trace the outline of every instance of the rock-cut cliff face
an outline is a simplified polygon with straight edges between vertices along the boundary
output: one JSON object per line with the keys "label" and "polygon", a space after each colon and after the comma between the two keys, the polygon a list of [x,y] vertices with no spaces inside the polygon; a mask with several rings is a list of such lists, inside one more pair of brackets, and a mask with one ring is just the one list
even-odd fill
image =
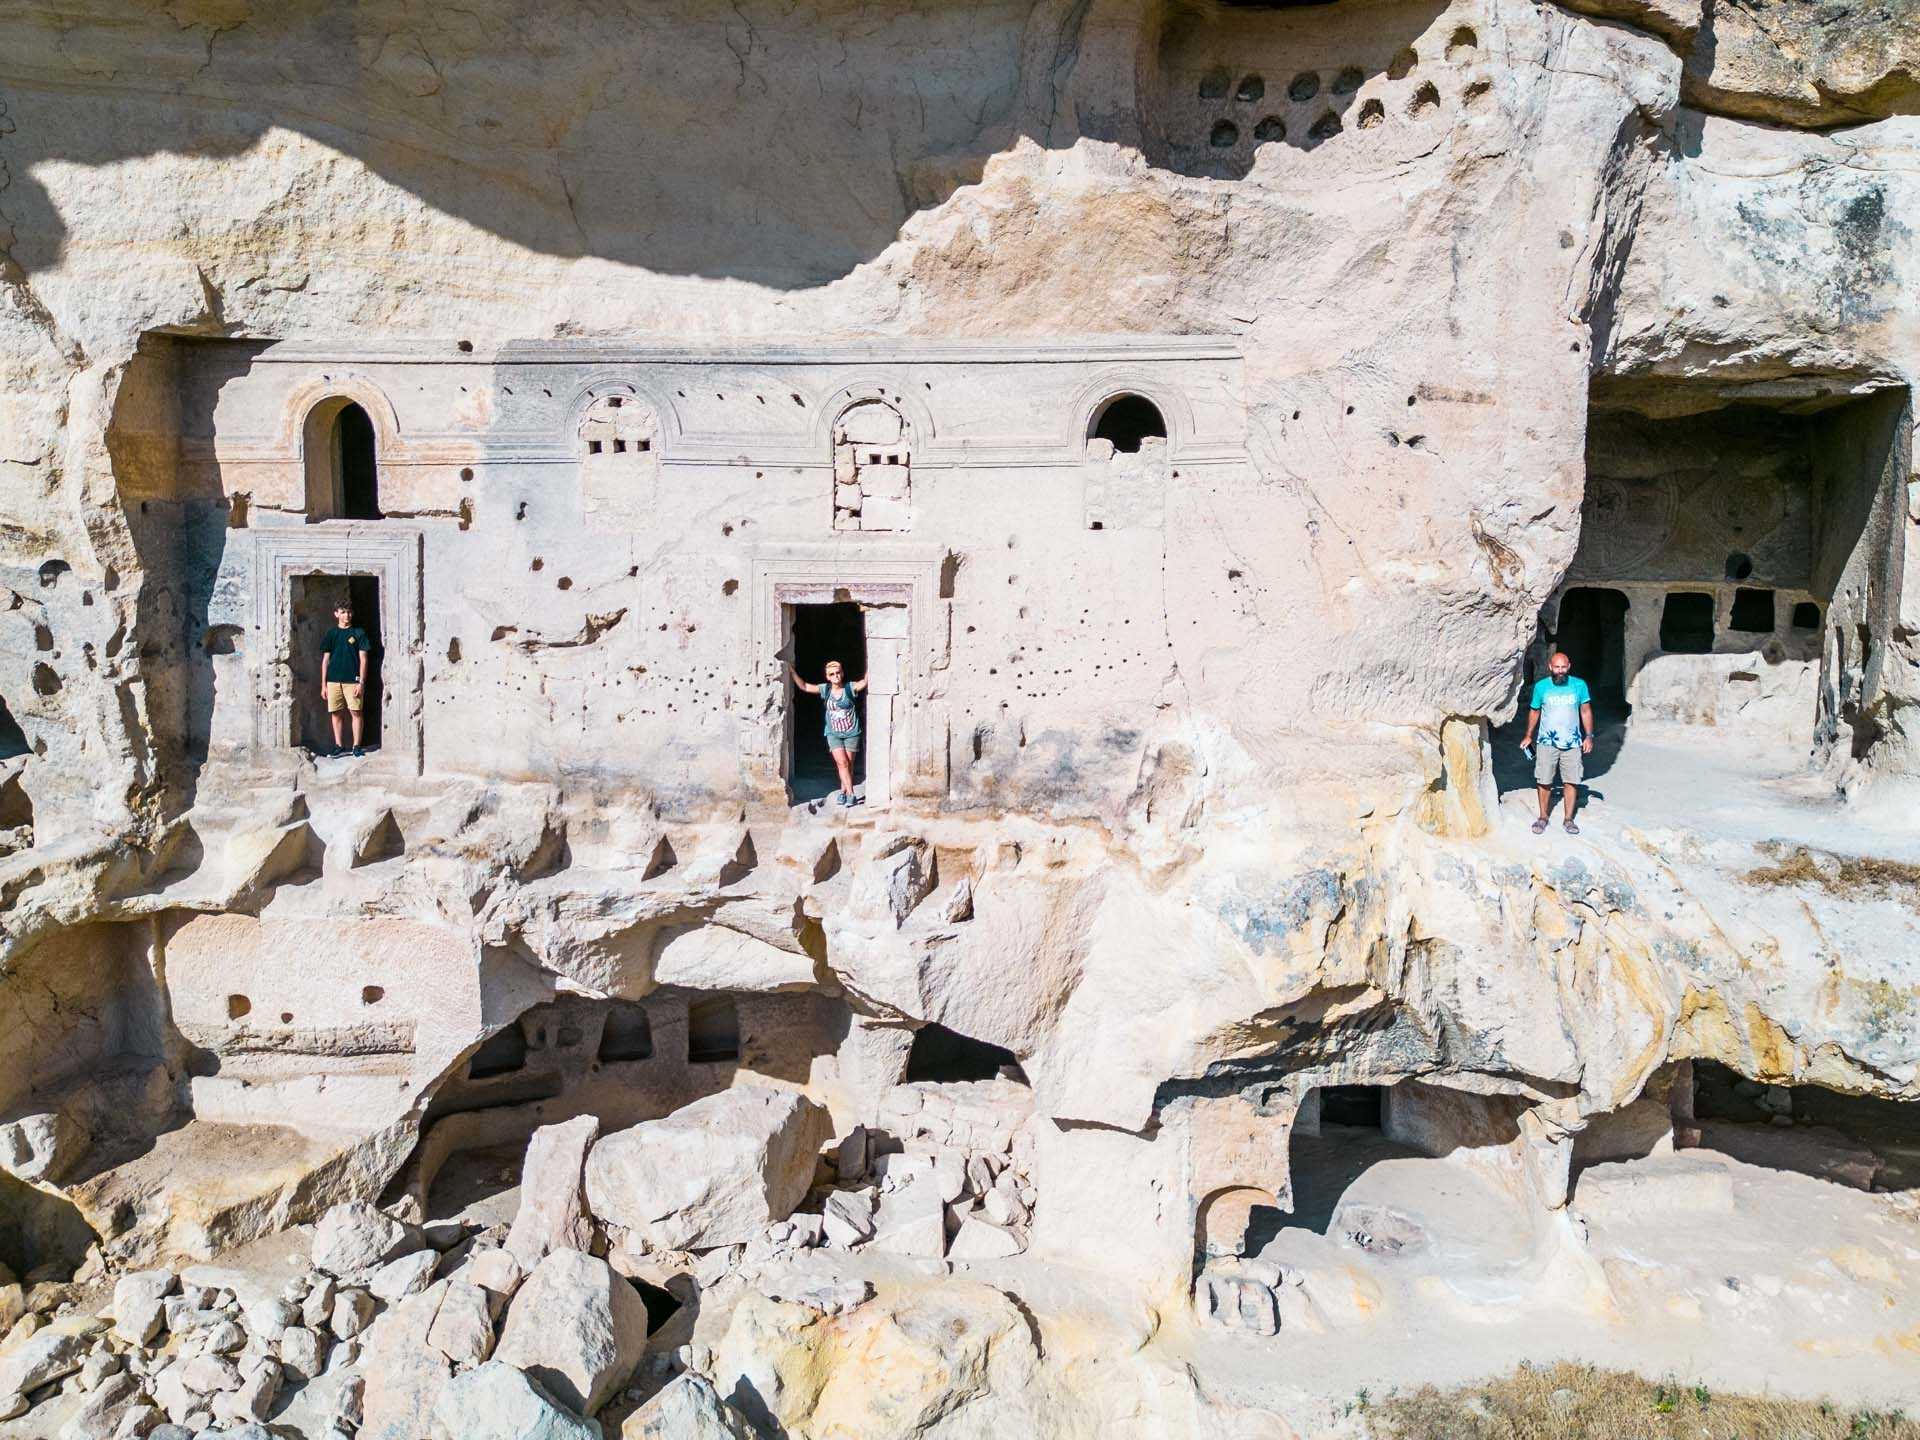
{"label": "rock-cut cliff face", "polygon": [[[575,1431],[830,1436],[1337,1433],[1351,1391],[1543,1357],[1714,1354],[1715,1382],[1815,1386],[1878,1402],[1912,1394],[1920,963],[1920,559],[1912,388],[1920,362],[1920,13],[1912,6],[1399,0],[628,6],[147,0],[0,9],[0,1434],[141,1433],[147,1421],[403,1436]],[[1566,651],[1594,706],[1578,811],[1537,792],[1525,717],[1552,652]],[[369,666],[358,714],[330,713],[320,655],[342,604]],[[862,686],[848,800],[815,690],[832,660]]]}

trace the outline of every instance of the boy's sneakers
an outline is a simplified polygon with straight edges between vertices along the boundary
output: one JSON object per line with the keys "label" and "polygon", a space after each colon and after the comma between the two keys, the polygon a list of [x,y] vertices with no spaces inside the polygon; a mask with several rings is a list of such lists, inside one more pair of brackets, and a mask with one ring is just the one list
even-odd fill
{"label": "boy's sneakers", "polygon": [[366,755],[365,749],[361,746],[356,745],[352,749],[351,753],[353,757],[362,758]]}

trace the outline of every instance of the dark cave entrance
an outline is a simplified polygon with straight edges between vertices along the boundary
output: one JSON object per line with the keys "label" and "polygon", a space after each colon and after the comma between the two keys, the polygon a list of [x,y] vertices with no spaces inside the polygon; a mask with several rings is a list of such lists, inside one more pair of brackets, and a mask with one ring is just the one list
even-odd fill
{"label": "dark cave entrance", "polygon": [[906,1084],[923,1081],[941,1083],[982,1081],[1003,1078],[1015,1079],[1024,1084],[1027,1080],[1017,1057],[1008,1049],[961,1034],[938,1024],[927,1024],[915,1032],[904,1079]]}
{"label": "dark cave entrance", "polygon": [[3,699],[0,699],[0,761],[31,753],[31,748],[24,733]]}
{"label": "dark cave entrance", "polygon": [[1331,1086],[1321,1090],[1321,1124],[1378,1130],[1382,1129],[1384,1108],[1384,1086]]}
{"label": "dark cave entrance", "polygon": [[740,1056],[740,1028],[737,1003],[730,996],[718,996],[692,1002],[688,1009],[687,1056],[689,1063],[720,1063],[737,1062]]}
{"label": "dark cave entrance", "polygon": [[1862,1190],[1903,1191],[1920,1188],[1920,1104],[1845,1093],[1814,1084],[1778,1085],[1750,1079],[1717,1062],[1697,1059],[1693,1064],[1693,1121],[1699,1132],[1698,1145],[1753,1164],[1807,1174]]}
{"label": "dark cave entrance", "polygon": [[[810,684],[822,685],[826,663],[835,659],[842,664],[849,684],[865,678],[867,670],[867,645],[862,605],[850,600],[824,604],[795,604],[788,606],[794,670]],[[828,796],[839,789],[838,774],[825,739],[823,697],[793,688],[789,771],[790,803],[798,804]],[[865,782],[868,732],[866,694],[856,695],[856,708],[863,734],[852,764],[856,787]]]}
{"label": "dark cave entrance", "polygon": [[1567,591],[1560,604],[1555,648],[1567,654],[1572,663],[1572,674],[1587,681],[1596,713],[1596,724],[1627,716],[1625,660],[1626,620],[1630,602],[1624,593],[1612,588],[1580,587]]}

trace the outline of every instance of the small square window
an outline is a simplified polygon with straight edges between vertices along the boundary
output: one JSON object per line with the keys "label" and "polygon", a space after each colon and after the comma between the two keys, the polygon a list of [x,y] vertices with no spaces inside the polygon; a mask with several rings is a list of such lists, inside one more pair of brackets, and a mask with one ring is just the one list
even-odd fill
{"label": "small square window", "polygon": [[623,403],[623,397],[615,395],[608,398],[608,404],[609,408],[620,408]]}
{"label": "small square window", "polygon": [[614,453],[624,453],[627,449],[625,440],[616,438],[613,442],[613,449]]}
{"label": "small square window", "polygon": [[1791,620],[1792,628],[1797,631],[1817,631],[1821,624],[1821,614],[1819,604],[1809,601],[1801,601],[1794,606]]}
{"label": "small square window", "polygon": [[597,440],[589,440],[587,448],[590,454],[598,454],[602,453],[603,447],[603,442]]}
{"label": "small square window", "polygon": [[1667,653],[1682,654],[1711,654],[1714,638],[1714,596],[1700,592],[1674,592],[1667,595],[1663,605],[1660,632],[1660,648]]}
{"label": "small square window", "polygon": [[646,439],[642,439],[637,442],[637,450],[643,452],[651,451],[651,441]]}
{"label": "small square window", "polygon": [[1745,633],[1771,634],[1775,627],[1775,593],[1772,589],[1742,588],[1736,590],[1729,623],[1730,630]]}

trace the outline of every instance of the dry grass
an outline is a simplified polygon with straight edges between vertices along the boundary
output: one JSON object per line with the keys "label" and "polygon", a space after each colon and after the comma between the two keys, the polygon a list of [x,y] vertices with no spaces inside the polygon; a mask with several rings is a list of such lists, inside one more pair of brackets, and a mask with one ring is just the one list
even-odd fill
{"label": "dry grass", "polygon": [[1815,886],[1838,898],[1853,899],[1889,898],[1920,909],[1920,865],[1883,859],[1816,853],[1803,846],[1788,852],[1775,864],[1750,870],[1743,877],[1748,884],[1766,886]]}
{"label": "dry grass", "polygon": [[1831,1403],[1715,1393],[1702,1385],[1677,1380],[1649,1381],[1636,1375],[1563,1362],[1550,1367],[1523,1366],[1505,1377],[1446,1391],[1431,1386],[1372,1399],[1363,1392],[1354,1402],[1374,1440],[1920,1440],[1920,1424],[1900,1414]]}

